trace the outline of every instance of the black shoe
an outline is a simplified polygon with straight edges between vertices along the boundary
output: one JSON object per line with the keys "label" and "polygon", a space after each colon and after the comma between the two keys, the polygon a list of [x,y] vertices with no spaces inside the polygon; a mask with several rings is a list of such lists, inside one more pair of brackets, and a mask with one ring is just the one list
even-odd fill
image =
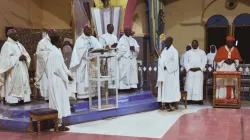
{"label": "black shoe", "polygon": [[189,100],[187,102],[188,106],[189,104],[193,104],[193,101]]}
{"label": "black shoe", "polygon": [[203,101],[199,101],[199,105],[204,105]]}

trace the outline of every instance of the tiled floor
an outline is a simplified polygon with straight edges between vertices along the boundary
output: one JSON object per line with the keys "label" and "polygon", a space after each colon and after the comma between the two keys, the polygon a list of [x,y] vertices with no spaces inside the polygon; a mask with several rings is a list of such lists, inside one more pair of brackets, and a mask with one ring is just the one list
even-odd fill
{"label": "tiled floor", "polygon": [[70,126],[71,130],[70,132],[64,133],[45,132],[40,136],[35,135],[37,134],[5,132],[0,132],[0,140],[71,140],[152,140],[156,139],[171,140],[250,140],[250,109],[244,109],[237,110],[231,109],[212,109],[211,106],[188,106],[188,109],[181,108],[180,110],[173,112],[160,111],[160,110],[136,114],[92,122],[91,122]]}

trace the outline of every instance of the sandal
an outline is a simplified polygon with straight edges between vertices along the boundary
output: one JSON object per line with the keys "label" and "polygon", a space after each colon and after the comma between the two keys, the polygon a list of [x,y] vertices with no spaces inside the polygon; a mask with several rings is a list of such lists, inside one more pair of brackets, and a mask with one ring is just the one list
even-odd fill
{"label": "sandal", "polygon": [[171,112],[175,110],[174,107],[170,106],[167,110],[167,111]]}
{"label": "sandal", "polygon": [[63,125],[59,127],[59,131],[69,131],[70,129],[64,125]]}

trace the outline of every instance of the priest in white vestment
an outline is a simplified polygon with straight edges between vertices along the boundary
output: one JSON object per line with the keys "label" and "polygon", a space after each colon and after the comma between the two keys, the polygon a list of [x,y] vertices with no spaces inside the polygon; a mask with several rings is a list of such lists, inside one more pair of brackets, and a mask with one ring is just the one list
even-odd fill
{"label": "priest in white vestment", "polygon": [[[70,72],[66,66],[64,60],[61,50],[59,49],[61,46],[60,41],[60,37],[58,36],[52,36],[51,39],[51,43],[53,44],[50,48],[50,53],[49,53],[47,62],[45,70],[48,76],[49,92],[49,107],[58,111],[58,117],[61,123],[63,117],[67,117],[67,116],[71,115],[70,105],[69,98],[68,88],[69,82],[73,80],[70,75],[71,75]],[[66,128],[64,124],[60,128],[61,131],[65,131],[69,128]]]}
{"label": "priest in white vestment", "polygon": [[187,91],[187,100],[198,101],[199,101],[199,104],[203,104],[203,71],[205,67],[207,62],[207,58],[205,52],[197,47],[199,45],[197,40],[193,40],[192,43],[192,49],[186,53],[184,60],[184,65],[187,72],[185,84],[185,91]]}
{"label": "priest in white vestment", "polygon": [[[100,36],[99,39],[100,42],[105,49],[114,49],[109,52],[112,55],[116,55],[116,50],[115,50],[117,46],[118,39],[117,38],[113,33],[114,29],[114,26],[112,24],[108,24],[107,27],[107,33]],[[112,76],[112,80],[108,81],[109,85],[108,86],[109,89],[114,89],[116,84],[115,81],[118,81],[115,79],[119,77],[117,77],[118,69],[118,63],[116,58],[114,57],[110,59],[107,60],[109,60],[108,62],[104,61],[107,63],[108,67],[108,75],[111,76]]]}
{"label": "priest in white vestment", "polygon": [[88,61],[89,49],[102,48],[102,46],[98,40],[94,37],[91,34],[91,29],[89,25],[85,25],[83,34],[79,37],[77,39],[74,46],[71,60],[70,67],[70,71],[71,71],[73,75],[75,75],[73,79],[77,80],[76,81],[76,85],[77,97],[79,99],[84,99],[89,98],[88,90],[89,86],[89,78],[88,65]]}
{"label": "priest in white vestment", "polygon": [[186,46],[186,50],[182,56],[181,57],[180,62],[180,66],[184,68],[184,61],[185,55],[188,51],[192,49],[191,44],[190,44]]}
{"label": "priest in white vestment", "polygon": [[37,48],[36,54],[36,79],[35,77],[36,82],[35,83],[36,87],[40,89],[40,95],[46,99],[44,100],[47,100],[49,95],[48,96],[49,91],[48,76],[48,75],[45,70],[45,69],[47,62],[49,54],[51,51],[52,44],[50,39],[51,37],[56,35],[56,30],[54,29],[49,29],[48,33],[47,34],[43,39],[39,41]]}
{"label": "priest in white vestment", "polygon": [[173,42],[173,38],[172,37],[168,37],[165,42],[166,46],[166,47],[161,54],[159,59],[158,60],[158,76],[157,80],[158,94],[157,101],[162,103],[162,105],[166,103],[167,103],[167,107],[168,111],[172,111],[174,110],[173,106],[176,109],[178,109],[178,105],[177,102],[179,102],[181,97],[180,89],[179,74],[179,67],[178,52],[174,47],[172,43]]}
{"label": "priest in white vestment", "polygon": [[2,88],[2,97],[5,97],[5,101],[8,103],[13,104],[17,103],[20,101],[26,102],[30,102],[30,96],[31,92],[30,88],[29,79],[28,69],[30,65],[31,59],[29,55],[23,46],[23,45],[18,42],[18,35],[16,31],[17,30],[11,29],[7,32],[8,37],[7,41],[4,44],[1,51],[1,60],[2,58],[0,65],[0,75],[4,76],[3,80],[1,81],[5,81],[0,85],[4,86]]}
{"label": "priest in white vestment", "polygon": [[[226,45],[220,47],[217,52],[215,57],[214,60],[217,64],[216,71],[237,71],[237,68],[242,59],[240,55],[239,51],[235,46],[235,38],[231,36],[229,36],[225,39],[227,40]],[[234,79],[229,79],[218,78],[216,84],[217,82],[216,94],[216,98],[226,99],[232,99],[237,97],[236,93],[238,90],[238,83],[236,78]]]}
{"label": "priest in white vestment", "polygon": [[137,88],[138,80],[137,58],[137,57],[139,53],[140,47],[135,39],[131,37],[131,29],[128,27],[126,27],[124,31],[124,34],[120,39],[118,43],[118,54],[119,72],[119,89],[135,89]]}
{"label": "priest in white vestment", "polygon": [[210,53],[207,54],[207,62],[208,60],[207,64],[213,67],[214,67],[214,63],[215,65],[214,60],[215,56],[217,51],[217,49],[215,45],[211,45],[210,48]]}

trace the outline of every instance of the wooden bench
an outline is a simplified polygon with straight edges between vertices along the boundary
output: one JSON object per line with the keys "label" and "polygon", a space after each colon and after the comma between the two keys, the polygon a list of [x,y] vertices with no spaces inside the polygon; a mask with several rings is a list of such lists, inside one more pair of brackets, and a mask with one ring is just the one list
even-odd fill
{"label": "wooden bench", "polygon": [[58,112],[59,111],[55,110],[49,108],[46,108],[42,109],[38,109],[30,111],[29,112],[30,122],[29,131],[32,132],[33,132],[33,119],[37,120],[37,132],[39,136],[41,132],[40,131],[40,122],[44,120],[54,119],[56,120],[55,123],[55,127],[56,127],[55,131],[58,132],[59,130],[58,126],[59,122],[58,116]]}

